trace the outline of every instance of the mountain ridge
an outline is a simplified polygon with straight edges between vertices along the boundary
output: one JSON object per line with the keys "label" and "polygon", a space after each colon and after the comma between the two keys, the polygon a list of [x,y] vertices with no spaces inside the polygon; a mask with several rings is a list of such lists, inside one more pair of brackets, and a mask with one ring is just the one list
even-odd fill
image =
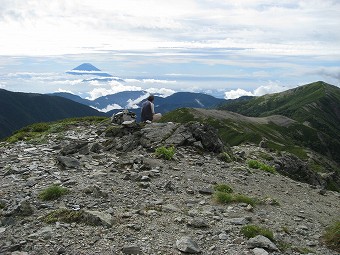
{"label": "mountain ridge", "polygon": [[0,117],[0,139],[10,135],[12,132],[32,123],[40,122],[53,121],[61,119],[73,117],[94,116],[104,116],[104,114],[99,112],[96,110],[84,105],[65,98],[50,95],[46,95],[35,93],[31,93],[13,92],[2,89],[0,89],[0,106],[1,110]]}

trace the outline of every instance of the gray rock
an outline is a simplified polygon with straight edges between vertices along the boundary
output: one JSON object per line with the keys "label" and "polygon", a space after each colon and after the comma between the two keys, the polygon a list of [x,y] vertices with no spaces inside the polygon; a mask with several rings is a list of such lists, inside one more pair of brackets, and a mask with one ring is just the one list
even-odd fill
{"label": "gray rock", "polygon": [[27,200],[22,200],[22,201],[11,210],[11,209],[4,214],[7,216],[28,216],[32,215],[34,211],[33,207],[29,201]]}
{"label": "gray rock", "polygon": [[275,244],[266,237],[262,236],[263,235],[259,235],[253,238],[250,238],[247,243],[249,248],[263,248],[268,249],[272,251],[279,251]]}
{"label": "gray rock", "polygon": [[31,238],[41,238],[47,240],[47,239],[51,239],[53,232],[52,228],[48,226],[46,227],[44,227],[39,230],[35,233],[32,234],[27,237]]}
{"label": "gray rock", "polygon": [[62,166],[64,168],[78,168],[80,166],[80,162],[76,159],[72,157],[62,156],[58,156],[57,158],[58,164]]}
{"label": "gray rock", "polygon": [[141,248],[139,246],[135,245],[127,245],[129,246],[125,246],[122,248],[122,252],[125,254],[142,254]]}
{"label": "gray rock", "polygon": [[251,220],[247,217],[242,217],[244,218],[233,218],[228,220],[229,222],[230,223],[236,225],[245,225],[249,223],[250,221]]}
{"label": "gray rock", "polygon": [[196,228],[205,228],[209,227],[208,223],[202,218],[195,218],[188,221],[188,226]]}
{"label": "gray rock", "polygon": [[78,141],[80,142],[74,142],[66,146],[62,149],[60,153],[64,156],[77,153],[78,152],[83,148],[88,146],[88,142],[84,142]]}
{"label": "gray rock", "polygon": [[214,193],[214,189],[211,187],[205,187],[207,188],[203,188],[199,189],[199,193],[201,194],[208,195],[212,195]]}
{"label": "gray rock", "polygon": [[268,255],[269,253],[265,250],[261,248],[254,248],[252,251],[254,255]]}
{"label": "gray rock", "polygon": [[176,241],[176,245],[177,249],[181,251],[182,252],[193,254],[202,252],[201,251],[201,250],[198,246],[198,245],[191,237],[187,236],[183,236],[178,240]]}
{"label": "gray rock", "polygon": [[99,226],[104,226],[108,227],[112,226],[113,222],[113,219],[111,215],[103,212],[95,211],[84,210],[83,216],[85,221],[90,224],[92,225]]}

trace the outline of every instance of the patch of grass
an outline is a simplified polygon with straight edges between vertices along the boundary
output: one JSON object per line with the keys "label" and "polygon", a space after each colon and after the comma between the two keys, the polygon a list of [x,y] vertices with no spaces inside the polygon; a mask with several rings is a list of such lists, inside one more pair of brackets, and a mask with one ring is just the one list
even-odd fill
{"label": "patch of grass", "polygon": [[270,154],[264,152],[260,152],[259,151],[258,156],[265,160],[270,161],[274,159]]}
{"label": "patch of grass", "polygon": [[292,250],[301,254],[305,254],[314,253],[311,249],[304,247],[298,247],[294,246],[293,248],[292,246]]}
{"label": "patch of grass", "polygon": [[323,239],[328,247],[338,252],[340,252],[340,221],[336,221],[336,222],[329,226],[326,230],[323,236]]}
{"label": "patch of grass", "polygon": [[270,173],[276,174],[276,172],[275,168],[264,163],[260,162],[256,160],[249,160],[247,161],[248,167],[255,169],[259,169]]}
{"label": "patch of grass", "polygon": [[171,121],[179,123],[187,123],[191,121],[195,121],[196,120],[194,116],[190,111],[188,108],[180,108],[173,111],[167,113],[163,115],[160,121],[161,122],[171,122]]}
{"label": "patch of grass", "polygon": [[175,148],[173,146],[166,148],[168,147],[162,146],[160,147],[159,147],[155,150],[155,154],[160,157],[165,158],[167,160],[171,160],[173,157],[175,153]]}
{"label": "patch of grass", "polygon": [[215,185],[214,189],[215,191],[213,195],[214,200],[218,203],[224,204],[233,203],[245,203],[249,204],[253,206],[257,203],[257,200],[241,194],[233,194],[233,190],[228,185],[224,184],[217,184],[219,185]]}
{"label": "patch of grass", "polygon": [[54,211],[53,211],[45,216],[43,217],[43,221],[48,224],[58,222],[72,223],[74,222],[78,223],[83,221],[83,216],[81,211],[77,211],[65,209],[59,209]]}
{"label": "patch of grass", "polygon": [[214,186],[214,190],[217,191],[227,193],[233,193],[233,190],[229,185],[225,184],[217,184]]}
{"label": "patch of grass", "polygon": [[214,196],[214,198],[218,203],[227,204],[233,202],[233,196],[232,194],[219,191],[218,191],[216,192],[215,192],[213,196]]}
{"label": "patch of grass", "polygon": [[246,225],[241,228],[241,232],[244,236],[248,238],[252,238],[258,235],[260,235],[264,236],[273,241],[274,241],[274,238],[273,233],[271,230],[255,225]]}
{"label": "patch of grass", "polygon": [[228,153],[227,152],[223,152],[219,154],[218,157],[218,158],[227,163],[228,163],[232,162],[236,159]]}
{"label": "patch of grass", "polygon": [[242,194],[234,194],[233,198],[233,202],[244,203],[249,204],[253,206],[257,203],[257,200],[255,199]]}
{"label": "patch of grass", "polygon": [[57,185],[52,185],[41,192],[38,197],[42,200],[46,201],[47,200],[54,200],[69,192],[67,188],[61,187]]}
{"label": "patch of grass", "polygon": [[30,141],[35,139],[40,140],[45,139],[44,136],[51,133],[56,133],[61,132],[65,130],[70,126],[75,125],[80,125],[96,123],[104,122],[110,119],[106,117],[88,116],[90,117],[70,118],[61,120],[53,122],[47,122],[35,123],[27,126],[13,133],[14,134],[5,140],[10,143],[14,143],[18,141]]}

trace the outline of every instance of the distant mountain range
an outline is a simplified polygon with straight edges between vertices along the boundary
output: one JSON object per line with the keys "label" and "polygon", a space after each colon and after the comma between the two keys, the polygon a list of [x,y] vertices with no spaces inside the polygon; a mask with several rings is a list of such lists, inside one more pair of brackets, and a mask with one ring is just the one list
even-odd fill
{"label": "distant mountain range", "polygon": [[[65,118],[88,116],[111,116],[122,109],[129,109],[137,114],[137,121],[139,121],[140,113],[140,106],[142,101],[146,99],[149,94],[144,91],[127,91],[101,97],[91,101],[69,93],[56,93],[47,95],[28,93],[12,92],[0,89],[0,139],[10,135],[13,132],[27,125],[37,122],[42,122],[53,121]],[[227,101],[223,99],[218,99],[208,95],[198,93],[180,92],[172,95],[166,98],[155,96],[155,107],[157,112],[164,113],[180,107],[185,107],[208,108],[216,107],[220,104]],[[114,109],[105,113],[97,110],[107,108],[107,110]]]}
{"label": "distant mountain range", "polygon": [[[149,93],[142,91],[126,91],[104,96],[98,98],[94,100],[88,100],[72,94],[63,92],[53,93],[52,95],[60,96],[86,105],[100,110],[106,109],[110,115],[111,113],[121,109],[133,109],[140,108],[143,101],[148,97]],[[155,107],[157,111],[163,113],[182,107],[205,108],[211,108],[227,102],[225,99],[221,99],[205,94],[201,93],[183,92],[178,92],[166,97],[155,96]],[[110,108],[115,110],[108,111]]]}
{"label": "distant mountain range", "polygon": [[19,129],[27,125],[37,122],[42,122],[53,121],[72,117],[95,116],[104,116],[105,114],[83,104],[78,103],[71,100],[56,96],[46,95],[31,93],[11,92],[0,88],[0,139],[10,135],[14,131]]}

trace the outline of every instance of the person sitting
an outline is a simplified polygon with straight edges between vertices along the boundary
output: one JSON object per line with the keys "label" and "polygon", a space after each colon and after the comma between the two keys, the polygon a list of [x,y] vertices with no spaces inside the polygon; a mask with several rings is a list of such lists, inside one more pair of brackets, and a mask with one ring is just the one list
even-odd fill
{"label": "person sitting", "polygon": [[154,107],[154,96],[152,95],[150,95],[147,99],[142,105],[141,112],[141,121],[144,122],[148,122],[157,121],[162,117],[161,113],[159,113],[155,114]]}

